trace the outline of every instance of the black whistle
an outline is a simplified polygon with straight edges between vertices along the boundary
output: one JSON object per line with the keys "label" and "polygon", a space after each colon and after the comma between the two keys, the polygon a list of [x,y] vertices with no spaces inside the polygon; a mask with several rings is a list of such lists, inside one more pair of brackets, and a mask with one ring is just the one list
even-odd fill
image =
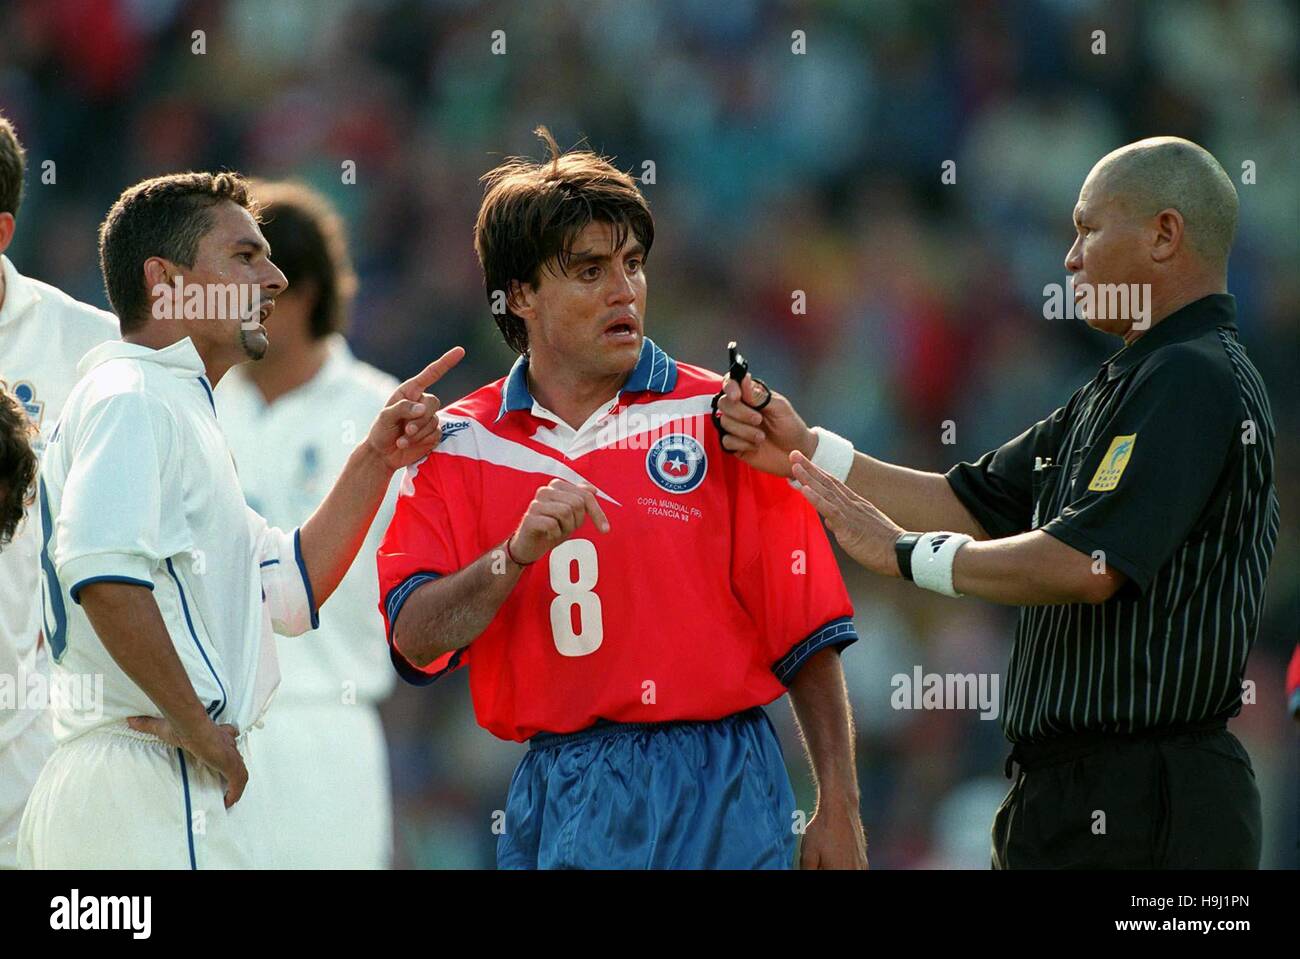
{"label": "black whistle", "polygon": [[729,376],[739,387],[748,371],[748,364],[740,352],[736,341],[729,341],[728,346]]}
{"label": "black whistle", "polygon": [[[736,341],[729,341],[728,346],[728,376],[740,387],[749,370],[748,363],[739,351]],[[719,400],[724,395],[720,392],[713,397],[711,406],[713,414],[710,418],[718,431],[720,437],[728,435],[723,427],[717,414]],[[767,403],[765,399],[763,406]]]}

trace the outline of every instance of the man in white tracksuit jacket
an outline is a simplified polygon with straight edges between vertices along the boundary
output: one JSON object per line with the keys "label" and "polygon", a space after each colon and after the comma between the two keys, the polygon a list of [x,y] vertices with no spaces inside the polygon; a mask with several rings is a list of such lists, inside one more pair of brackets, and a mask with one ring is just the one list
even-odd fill
{"label": "man in white tracksuit jacket", "polygon": [[401,385],[348,456],[347,464],[316,512],[294,532],[276,529],[246,505],[210,392],[234,365],[266,354],[266,320],[286,283],[258,226],[246,182],[236,174],[185,173],[150,179],[127,189],[108,214],[100,234],[102,271],[125,341],[92,349],[49,443],[39,485],[43,516],[41,560],[51,604],[45,612],[55,677],[103,676],[102,702],[66,700],[53,704],[56,748],[32,790],[19,831],[19,866],[42,868],[208,868],[270,865],[257,803],[245,811],[236,806],[249,779],[244,755],[255,750],[255,731],[279,678],[271,630],[292,635],[317,625],[317,612],[352,564],[396,471],[425,456],[439,441],[436,399],[422,393],[464,355],[458,347]]}

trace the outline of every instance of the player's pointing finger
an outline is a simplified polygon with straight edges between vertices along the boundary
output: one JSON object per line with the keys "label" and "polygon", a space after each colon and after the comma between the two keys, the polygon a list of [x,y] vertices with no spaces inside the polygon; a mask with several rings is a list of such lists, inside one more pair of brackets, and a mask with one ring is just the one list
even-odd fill
{"label": "player's pointing finger", "polygon": [[591,517],[598,530],[603,533],[608,533],[610,529],[610,524],[597,498],[593,487],[584,485],[580,488],[586,507],[586,511]]}
{"label": "player's pointing finger", "polygon": [[446,352],[439,358],[428,365],[420,372],[402,384],[401,392],[409,398],[414,399],[418,394],[422,393],[440,379],[460,362],[466,352],[463,347],[456,346]]}

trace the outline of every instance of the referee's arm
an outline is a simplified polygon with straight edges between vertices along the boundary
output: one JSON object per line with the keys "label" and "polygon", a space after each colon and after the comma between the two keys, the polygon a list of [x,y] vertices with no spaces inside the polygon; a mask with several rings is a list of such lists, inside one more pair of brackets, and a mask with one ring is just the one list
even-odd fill
{"label": "referee's arm", "polygon": [[[1021,534],[968,544],[957,553],[952,582],[958,593],[1013,605],[1044,605],[1068,603],[1102,603],[1126,583],[1125,574],[1038,530]],[[894,545],[905,530],[873,504],[796,452],[793,477],[801,483],[801,492],[826,519],[828,526],[849,556],[872,572],[889,576],[901,576]]]}
{"label": "referee's arm", "polygon": [[[784,448],[799,448],[810,465],[825,457],[827,444],[840,443],[852,460],[844,485],[822,472],[822,481],[843,487],[855,499],[845,506],[862,515],[873,507],[882,521],[877,524],[881,549],[863,565],[885,575],[900,575],[891,544],[903,530],[942,530],[970,535],[976,540],[962,549],[954,573],[954,586],[962,593],[1012,605],[1041,605],[1065,603],[1100,603],[1110,598],[1127,581],[1123,573],[1108,566],[1100,574],[1092,557],[1040,531],[1030,531],[1032,508],[1032,470],[1035,450],[1054,449],[1071,406],[1062,407],[974,464],[964,464],[947,476],[886,463],[854,449],[833,434],[810,431],[785,397],[774,391],[763,415],[740,404],[740,386],[727,382],[720,402],[725,446],[760,469],[776,470],[785,460]],[[750,376],[743,384],[751,403],[758,401]],[[953,488],[962,488],[968,502],[978,505],[979,519]],[[776,447],[776,456],[765,456],[768,445]],[[836,534],[851,556],[854,550]],[[861,521],[871,524],[873,518],[863,515]]]}
{"label": "referee's arm", "polygon": [[971,542],[955,556],[952,582],[958,592],[995,602],[1018,606],[1075,603],[1101,604],[1110,598],[1129,580],[1122,572],[1066,544],[1046,533],[1037,530],[1025,534],[984,542]]}
{"label": "referee's arm", "polygon": [[[1169,347],[1150,359],[1098,434],[1099,440],[1067,463],[1050,466],[1057,474],[1043,483],[1068,484],[1064,505],[1055,514],[1026,516],[1036,505],[1033,493],[1033,450],[1056,451],[1053,421],[1068,419],[1069,406],[973,464],[960,464],[945,476],[954,493],[997,539],[958,546],[951,567],[951,586],[956,592],[1014,605],[1104,602],[1127,584],[1143,594],[1169,557],[1186,541],[1210,499],[1235,441],[1240,406],[1229,370],[1192,348]],[[901,576],[894,545],[905,530],[874,505],[796,452],[794,474],[849,554],[873,572]],[[1102,483],[1104,465],[1110,480]]]}
{"label": "referee's arm", "polygon": [[792,476],[788,454],[796,450],[820,467],[838,455],[852,459],[845,482],[855,494],[872,502],[906,529],[941,529],[967,534],[981,541],[1029,529],[1031,506],[1030,472],[1034,448],[1051,443],[1061,430],[1066,408],[1059,409],[977,463],[982,472],[980,520],[955,493],[947,475],[890,464],[853,449],[847,441],[825,430],[810,430],[785,395],[775,391],[761,413],[745,405],[756,403],[761,397],[748,374],[743,382],[746,401],[741,401],[741,385],[725,380],[719,402],[719,420],[726,433],[721,444],[753,467],[779,476]]}
{"label": "referee's arm", "polygon": [[[976,540],[988,540],[1028,532],[1032,524],[1034,460],[1036,453],[1056,449],[1075,401],[1068,403],[972,464],[963,464],[947,474],[922,472],[886,463],[855,450],[846,485],[868,500],[908,530],[943,530],[970,535]],[[1079,582],[1070,567],[1063,582],[1052,580],[1041,585],[1056,592]],[[1051,558],[1048,545],[1040,544],[1030,557],[1035,560]],[[834,442],[839,438],[822,433],[821,442]],[[1068,563],[1068,558],[1056,554],[1055,559]]]}
{"label": "referee's arm", "polygon": [[989,540],[990,534],[960,500],[943,474],[922,471],[887,463],[855,450],[852,468],[846,482],[850,489],[875,503],[880,509],[907,529],[943,529],[967,534],[978,540]]}
{"label": "referee's arm", "polygon": [[[1053,448],[1068,413],[1067,405],[975,463],[957,468],[967,480],[890,464],[848,447],[843,452],[853,458],[844,484],[821,472],[822,482],[841,487],[854,498],[845,506],[862,515],[860,521],[876,526],[883,549],[876,551],[876,562],[854,555],[867,567],[885,575],[900,575],[891,543],[904,530],[943,530],[971,535],[975,540],[962,550],[954,570],[954,586],[963,593],[1014,606],[1106,601],[1126,582],[1123,573],[1109,567],[1099,574],[1093,558],[1040,531],[1027,532],[1032,510],[1032,466],[1034,449]],[[799,449],[811,464],[824,456],[828,443],[847,443],[830,433],[809,431],[786,397],[774,391],[762,415],[740,403],[740,385],[725,383],[719,408],[726,435],[722,445],[756,467],[774,472],[786,465],[785,449]],[[959,483],[972,503],[978,501],[982,523],[953,489]],[[748,375],[743,385],[750,403],[760,400]],[[854,551],[838,533],[841,544],[853,555]],[[865,513],[881,512],[880,523]]]}
{"label": "referee's arm", "polygon": [[976,540],[961,551],[954,568],[954,585],[961,593],[1011,605],[1041,605],[1065,603],[1102,603],[1111,597],[1127,580],[1121,572],[1110,567],[1099,573],[1093,558],[1038,530],[995,540],[957,496],[945,475],[895,466],[856,451],[846,485],[860,496],[872,490],[871,502],[905,529],[937,529],[968,534]]}

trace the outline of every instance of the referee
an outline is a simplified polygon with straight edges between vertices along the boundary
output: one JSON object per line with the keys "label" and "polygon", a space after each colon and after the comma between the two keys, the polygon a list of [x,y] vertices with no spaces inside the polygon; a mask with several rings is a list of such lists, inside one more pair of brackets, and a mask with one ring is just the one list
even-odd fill
{"label": "referee", "polygon": [[[1098,161],[1081,188],[1074,215],[1078,235],[1065,261],[1088,325],[1123,338],[1124,344],[1066,404],[1000,447],[939,475],[875,461],[825,429],[808,429],[785,397],[745,381],[727,384],[718,409],[727,447],[760,469],[795,477],[851,557],[867,568],[949,596],[969,595],[1021,607],[1001,716],[1018,774],[993,823],[994,868],[1258,868],[1261,847],[1260,800],[1249,758],[1225,722],[1240,711],[1244,669],[1257,630],[1280,518],[1273,480],[1274,426],[1263,382],[1237,339],[1234,298],[1226,293],[1226,266],[1237,219],[1237,195],[1231,180],[1210,153],[1186,140],[1161,136],[1126,145]],[[1113,284],[1141,292],[1142,311],[1108,309],[1103,291]]]}

